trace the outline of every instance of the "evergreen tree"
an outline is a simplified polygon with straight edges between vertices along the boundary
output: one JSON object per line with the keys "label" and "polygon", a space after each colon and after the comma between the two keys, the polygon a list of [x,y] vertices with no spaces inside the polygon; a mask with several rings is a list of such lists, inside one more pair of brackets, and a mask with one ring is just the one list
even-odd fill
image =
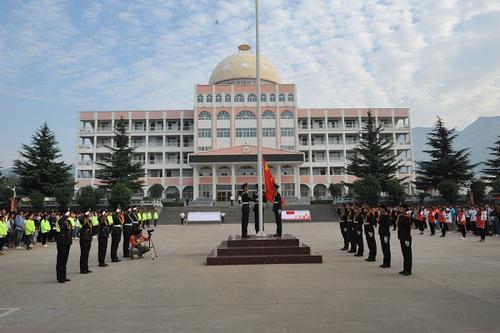
{"label": "evergreen tree", "polygon": [[99,202],[99,195],[95,189],[91,186],[90,185],[81,188],[77,197],[77,202],[82,210],[86,210],[88,209],[95,210]]}
{"label": "evergreen tree", "polygon": [[111,150],[111,155],[105,157],[103,162],[95,163],[101,167],[98,177],[102,182],[104,188],[111,189],[118,183],[126,184],[130,189],[135,190],[140,189],[142,182],[140,178],[144,176],[144,172],[140,163],[132,163],[132,156],[135,149],[128,146],[129,139],[127,133],[127,126],[125,121],[121,118],[116,125],[114,139],[115,147],[106,146]]}
{"label": "evergreen tree", "polygon": [[379,180],[375,177],[371,175],[367,175],[367,176],[354,182],[352,188],[357,197],[361,201],[365,201],[370,203],[374,203],[378,202],[380,195],[381,190],[381,186]]}
{"label": "evergreen tree", "polygon": [[482,172],[487,176],[483,177],[492,185],[496,180],[500,179],[500,134],[498,137],[499,139],[495,142],[493,147],[488,147],[489,150],[491,150],[490,155],[492,158],[483,163],[486,167]]}
{"label": "evergreen tree", "polygon": [[70,172],[71,166],[59,160],[61,156],[54,133],[49,128],[46,122],[35,133],[32,137],[30,145],[23,144],[22,149],[19,153],[21,158],[14,161],[14,172],[19,176],[20,184],[23,193],[28,194],[34,192],[38,192],[45,196],[54,196],[55,191],[58,187],[65,186],[68,182],[71,176]]}
{"label": "evergreen tree", "polygon": [[375,121],[370,112],[368,112],[368,116],[366,124],[361,132],[362,136],[359,144],[354,150],[355,154],[349,159],[349,163],[347,167],[347,173],[355,176],[359,178],[363,178],[368,175],[372,175],[379,180],[382,190],[385,190],[388,181],[395,179],[395,175],[400,166],[400,162],[396,158],[394,153],[393,144],[387,139],[380,135],[384,131],[381,126],[375,126]]}
{"label": "evergreen tree", "polygon": [[118,183],[113,186],[110,196],[109,201],[110,206],[114,209],[119,208],[123,209],[127,207],[130,203],[131,197],[132,199],[132,191],[126,184],[122,183]]}
{"label": "evergreen tree", "polygon": [[417,172],[416,184],[417,188],[425,191],[438,188],[438,184],[445,180],[453,182],[458,186],[462,186],[472,179],[473,175],[472,171],[476,164],[470,164],[468,149],[463,149],[456,151],[453,148],[453,142],[457,135],[454,129],[448,130],[444,125],[443,121],[438,117],[434,130],[428,136],[427,145],[432,148],[423,151],[431,156],[431,161],[421,161],[417,162],[418,167]]}

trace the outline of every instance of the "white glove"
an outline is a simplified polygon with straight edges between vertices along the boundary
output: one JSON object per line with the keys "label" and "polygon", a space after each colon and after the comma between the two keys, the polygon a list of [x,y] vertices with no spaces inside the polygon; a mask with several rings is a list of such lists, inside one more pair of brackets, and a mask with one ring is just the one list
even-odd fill
{"label": "white glove", "polygon": [[410,245],[410,241],[405,241],[406,248],[407,247],[411,246]]}
{"label": "white glove", "polygon": [[384,243],[388,243],[389,238],[387,237],[389,236],[384,236],[383,241],[384,239]]}

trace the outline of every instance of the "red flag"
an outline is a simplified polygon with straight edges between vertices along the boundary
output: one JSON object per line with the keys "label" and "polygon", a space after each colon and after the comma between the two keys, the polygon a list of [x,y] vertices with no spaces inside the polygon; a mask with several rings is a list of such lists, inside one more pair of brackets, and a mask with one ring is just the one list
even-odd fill
{"label": "red flag", "polygon": [[274,178],[272,174],[266,161],[265,160],[263,161],[264,175],[265,184],[266,192],[265,190],[266,195],[266,199],[271,202],[275,201],[274,200],[274,185],[275,183]]}

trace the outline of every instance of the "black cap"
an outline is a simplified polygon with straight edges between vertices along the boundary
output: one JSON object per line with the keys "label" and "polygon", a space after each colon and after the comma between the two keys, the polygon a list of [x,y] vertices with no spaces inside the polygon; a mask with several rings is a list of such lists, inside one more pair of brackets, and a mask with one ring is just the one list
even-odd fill
{"label": "black cap", "polygon": [[280,186],[276,183],[274,185],[275,190],[276,188],[277,190]]}
{"label": "black cap", "polygon": [[248,183],[245,183],[241,185],[242,190],[243,189],[248,188]]}

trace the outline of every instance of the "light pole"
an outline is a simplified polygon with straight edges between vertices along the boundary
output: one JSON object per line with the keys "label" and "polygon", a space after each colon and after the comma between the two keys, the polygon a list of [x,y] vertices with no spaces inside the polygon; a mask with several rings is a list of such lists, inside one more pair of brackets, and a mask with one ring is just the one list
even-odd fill
{"label": "light pole", "polygon": [[261,98],[260,63],[260,51],[259,28],[259,0],[255,0],[256,42],[256,79],[257,101],[257,110],[256,114],[257,118],[257,158],[258,196],[258,205],[259,227],[259,232],[257,233],[257,237],[264,237],[266,236],[263,230],[263,200],[262,196],[263,192],[262,175],[263,160],[262,155],[262,126],[260,98]]}

